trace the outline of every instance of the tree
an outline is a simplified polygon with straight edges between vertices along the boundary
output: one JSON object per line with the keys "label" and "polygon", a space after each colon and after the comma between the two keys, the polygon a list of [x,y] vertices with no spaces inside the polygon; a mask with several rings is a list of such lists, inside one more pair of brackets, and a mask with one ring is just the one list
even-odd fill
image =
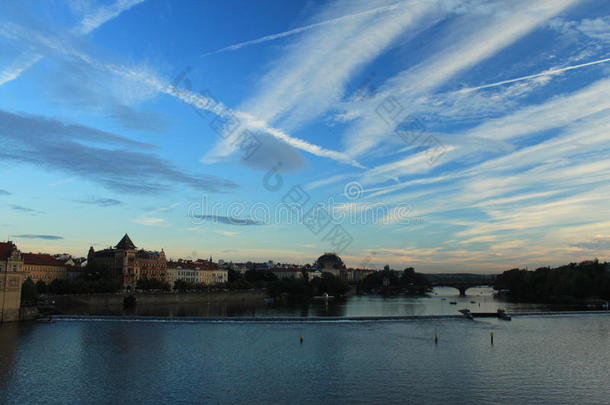
{"label": "tree", "polygon": [[146,278],[142,278],[137,280],[136,287],[137,289],[146,290],[162,290],[167,291],[171,289],[170,284],[162,280]]}
{"label": "tree", "polygon": [[606,269],[608,264],[593,260],[577,264],[573,263],[556,268],[545,267],[539,268],[534,271],[515,269],[506,271],[497,277],[494,286],[495,290],[508,290],[510,295],[513,299],[525,301],[566,303],[579,302],[588,299],[610,299],[610,274]]}
{"label": "tree", "polygon": [[36,287],[38,294],[45,294],[47,291],[47,286],[45,282],[41,280],[40,279],[37,283],[36,281]]}
{"label": "tree", "polygon": [[257,282],[261,281],[266,282],[276,281],[278,280],[277,276],[270,271],[266,270],[249,270],[245,273],[244,277],[246,281],[253,282]]}
{"label": "tree", "polygon": [[241,278],[234,281],[231,281],[227,283],[229,285],[227,285],[229,289],[249,289],[253,288],[252,284],[244,279],[245,278]]}
{"label": "tree", "polygon": [[195,288],[195,283],[184,281],[186,280],[184,280],[179,279],[174,282],[174,287],[173,285],[174,290],[180,291],[181,292],[185,292],[189,290],[194,290]]}
{"label": "tree", "polygon": [[67,294],[81,294],[104,293],[113,293],[121,290],[121,283],[116,280],[105,279],[91,280],[77,279],[79,280],[64,280],[54,279],[47,287],[47,293],[60,295]]}
{"label": "tree", "polygon": [[235,282],[235,281],[243,279],[243,275],[239,272],[235,270],[231,269],[229,269],[228,272],[228,282]]}
{"label": "tree", "polygon": [[313,295],[322,295],[325,293],[335,296],[339,296],[343,295],[348,292],[350,288],[349,284],[345,281],[341,280],[330,273],[324,272],[321,278],[315,278],[309,283],[312,285]]}
{"label": "tree", "polygon": [[21,301],[22,303],[35,301],[38,296],[38,292],[35,284],[29,276],[23,283],[21,289]]}

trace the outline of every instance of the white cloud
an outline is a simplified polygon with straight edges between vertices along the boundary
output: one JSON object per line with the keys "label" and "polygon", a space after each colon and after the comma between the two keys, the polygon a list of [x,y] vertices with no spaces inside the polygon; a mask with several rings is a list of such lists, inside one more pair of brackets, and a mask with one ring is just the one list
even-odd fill
{"label": "white cloud", "polygon": [[538,0],[506,3],[493,3],[493,7],[500,7],[500,11],[494,8],[489,15],[464,16],[453,32],[447,33],[447,47],[411,68],[404,71],[390,79],[381,87],[379,93],[367,103],[360,103],[347,107],[357,109],[361,117],[344,136],[348,155],[356,157],[370,149],[393,133],[393,129],[374,112],[377,106],[390,95],[395,98],[404,106],[411,106],[415,100],[429,93],[459,73],[492,56],[532,31],[542,23],[578,2],[578,0]]}
{"label": "white cloud", "polygon": [[146,0],[117,0],[115,3],[101,7],[84,17],[79,26],[74,32],[80,35],[87,35],[109,21],[114,19],[126,11],[139,4],[144,2]]}
{"label": "white cloud", "polygon": [[233,51],[254,45],[279,39],[298,34],[326,25],[337,24],[348,20],[390,11],[395,10],[400,6],[400,2],[397,3],[378,7],[372,9],[327,20],[314,23],[293,29],[278,33],[269,35],[256,39],[242,42],[232,45],[210,52],[203,54],[202,57],[208,56],[219,53],[229,51]]}
{"label": "white cloud", "polygon": [[[118,0],[113,4],[108,6],[102,7],[91,14],[85,16],[80,25],[74,32],[78,35],[85,35],[90,33],[109,21],[117,17],[134,6],[146,0]],[[0,74],[0,86],[17,78],[43,58],[43,55],[24,52],[6,68]]]}
{"label": "white cloud", "polygon": [[[264,120],[255,117],[251,114],[232,110],[223,103],[198,93],[186,89],[182,89],[159,77],[149,70],[138,67],[126,66],[103,61],[84,53],[64,38],[55,38],[34,30],[23,27],[16,24],[6,24],[0,27],[0,34],[6,37],[16,38],[25,41],[38,48],[42,54],[57,54],[74,62],[82,63],[96,70],[119,76],[128,81],[125,86],[131,85],[145,86],[156,92],[172,96],[198,109],[211,112],[224,119],[239,119],[241,123],[240,129],[249,129],[256,132],[262,132],[270,135],[297,149],[322,157],[329,158],[343,163],[361,167],[358,162],[342,153],[324,148],[301,139],[293,137],[280,129],[272,127]],[[227,137],[227,144],[231,146],[231,152],[235,147],[234,138],[240,135],[239,131],[235,131],[234,137]],[[228,156],[215,150],[210,153],[209,157]],[[148,92],[148,96],[155,93]]]}
{"label": "white cloud", "polygon": [[507,116],[486,122],[467,132],[470,137],[490,138],[496,140],[505,140],[539,132],[545,130],[561,127],[575,121],[610,108],[610,100],[607,96],[610,86],[610,79],[602,79],[583,89],[570,94],[556,97],[549,101],[544,103],[527,107]]}
{"label": "white cloud", "polygon": [[225,231],[214,231],[217,233],[224,236],[230,237],[234,237],[240,235],[240,233],[239,232]]}
{"label": "white cloud", "polygon": [[[354,19],[343,20],[339,23],[319,26],[303,35],[297,42],[288,47],[282,57],[275,61],[272,69],[259,81],[258,90],[238,109],[256,118],[247,125],[269,133],[286,141],[284,132],[270,128],[269,122],[293,130],[330,109],[341,99],[346,85],[355,73],[382,53],[401,34],[419,24],[430,24],[437,18],[431,13],[443,14],[437,8],[439,1],[418,2],[409,1],[396,8],[392,13],[381,14],[373,13]],[[319,13],[321,18],[338,14],[356,14],[365,5],[369,7],[387,7],[388,1],[376,0],[372,1],[340,1],[329,5]],[[230,139],[221,142],[209,153],[208,158],[228,155],[236,149]],[[346,155],[317,151],[319,156],[326,156],[361,167]],[[299,141],[288,143],[300,149]]]}
{"label": "white cloud", "polygon": [[132,220],[132,222],[142,225],[147,226],[161,226],[166,227],[170,225],[168,224],[167,224],[165,219],[161,218],[147,217],[143,217],[141,218],[137,218]]}
{"label": "white cloud", "polygon": [[579,21],[567,20],[563,18],[557,18],[551,21],[549,25],[563,34],[571,36],[578,36],[579,33],[598,40],[606,41],[610,41],[610,16],[604,16],[604,17],[583,19]]}
{"label": "white cloud", "polygon": [[543,72],[506,80],[474,87],[466,88],[453,92],[457,94],[474,92],[475,91],[504,85],[521,81],[530,80],[540,78],[544,80],[548,80],[549,76],[560,74],[569,71],[604,63],[610,62],[610,58],[606,58],[597,60],[576,65],[550,69]]}

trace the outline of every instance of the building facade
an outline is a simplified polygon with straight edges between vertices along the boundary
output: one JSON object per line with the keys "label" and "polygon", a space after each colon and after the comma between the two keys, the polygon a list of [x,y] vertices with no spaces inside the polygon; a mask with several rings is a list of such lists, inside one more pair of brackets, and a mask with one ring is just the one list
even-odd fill
{"label": "building facade", "polygon": [[327,272],[344,281],[351,282],[358,282],[363,280],[369,275],[375,272],[377,270],[369,269],[361,269],[347,268],[340,257],[334,253],[325,253],[316,260],[315,267],[321,272]]}
{"label": "building facade", "polygon": [[315,267],[320,271],[329,273],[338,278],[345,281],[349,281],[349,276],[345,265],[340,257],[334,253],[325,253],[317,259],[315,263]]}
{"label": "building facade", "polygon": [[224,269],[216,268],[217,269],[209,268],[203,268],[198,271],[199,282],[200,282],[208,286],[213,286],[221,284],[228,282],[228,271]]}
{"label": "building facade", "polygon": [[68,279],[68,273],[66,264],[47,254],[22,253],[23,263],[23,268],[26,275],[28,277],[35,282],[42,281],[49,285],[55,279]]}
{"label": "building facade", "polygon": [[137,281],[142,278],[157,279],[163,281],[167,281],[167,261],[163,249],[159,252],[155,251],[138,250],[127,234],[125,235],[113,249],[112,247],[99,251],[95,251],[93,247],[90,247],[87,259],[89,271],[96,271],[102,273],[106,276],[121,282],[125,290],[132,291],[135,289]]}
{"label": "building facade", "polygon": [[171,285],[169,286],[173,288],[175,282],[178,280],[184,281],[188,283],[197,283],[199,278],[198,271],[193,264],[182,262],[168,262],[167,267],[167,282]]}
{"label": "building facade", "polygon": [[278,267],[274,267],[269,269],[270,272],[276,276],[279,280],[286,279],[303,279],[303,272],[307,270],[302,268]]}
{"label": "building facade", "polygon": [[210,286],[221,284],[228,282],[228,270],[217,265],[217,264],[210,261],[200,260],[195,261],[187,260],[178,260],[177,262],[168,262],[168,281],[171,280],[170,284],[172,287],[176,280],[180,280],[191,283],[201,283]]}
{"label": "building facade", "polygon": [[25,279],[25,274],[23,270],[23,260],[22,255],[13,242],[9,241],[5,243],[0,243],[0,323],[19,320],[19,315],[21,303],[21,288],[22,284]]}

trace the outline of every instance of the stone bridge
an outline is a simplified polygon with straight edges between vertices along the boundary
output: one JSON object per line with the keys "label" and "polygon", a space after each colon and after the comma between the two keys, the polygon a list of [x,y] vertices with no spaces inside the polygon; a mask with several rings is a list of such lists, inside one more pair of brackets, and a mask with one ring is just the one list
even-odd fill
{"label": "stone bridge", "polygon": [[456,288],[459,292],[460,296],[466,296],[466,292],[469,288],[485,286],[493,286],[495,279],[495,275],[476,274],[464,273],[457,273],[455,274],[427,274],[425,275],[432,287],[451,287]]}

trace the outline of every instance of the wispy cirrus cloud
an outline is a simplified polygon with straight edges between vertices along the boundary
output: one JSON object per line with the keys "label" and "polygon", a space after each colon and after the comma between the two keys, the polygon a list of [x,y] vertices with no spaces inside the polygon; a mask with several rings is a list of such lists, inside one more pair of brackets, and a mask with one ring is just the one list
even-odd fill
{"label": "wispy cirrus cloud", "polygon": [[583,242],[575,243],[571,246],[583,249],[595,251],[605,251],[610,249],[610,236],[606,235],[597,235],[589,241]]}
{"label": "wispy cirrus cloud", "polygon": [[[319,26],[303,35],[296,43],[289,46],[281,57],[259,82],[257,91],[237,109],[267,124],[261,130],[283,140],[283,135],[270,128],[269,123],[292,130],[333,108],[340,99],[349,81],[358,70],[378,56],[406,31],[421,24],[430,24],[446,12],[438,1],[422,2],[407,2],[400,4],[377,0],[372,2],[354,1],[341,1],[329,4],[318,13],[317,18],[335,20],[337,15],[358,14],[359,18],[342,20],[340,24],[330,24]],[[232,138],[219,141],[207,155],[207,160],[229,156],[236,148]],[[341,155],[326,156],[361,167],[354,159]],[[365,10],[393,7],[392,13],[380,14],[376,12],[369,13]],[[299,148],[296,143],[288,143],[292,146]]]}
{"label": "wispy cirrus cloud", "polygon": [[61,240],[65,239],[61,236],[54,235],[34,234],[21,234],[17,235],[12,235],[10,236],[14,238],[25,239],[32,239],[51,240]]}
{"label": "wispy cirrus cloud", "polygon": [[111,198],[89,196],[88,198],[75,200],[76,202],[88,205],[94,205],[100,207],[109,207],[113,206],[122,205],[124,202]]}
{"label": "wispy cirrus cloud", "polygon": [[[141,89],[135,94],[142,94],[134,101],[141,102],[158,94],[169,95],[200,110],[212,113],[223,119],[230,120],[240,119],[241,129],[267,134],[285,143],[289,146],[317,156],[331,159],[346,164],[359,166],[358,162],[343,153],[328,149],[299,138],[292,136],[282,129],[271,126],[267,121],[249,113],[229,108],[223,103],[187,89],[180,88],[151,71],[140,66],[127,66],[109,62],[92,56],[83,51],[77,42],[68,37],[53,35],[53,33],[40,31],[10,22],[0,26],[0,34],[7,38],[27,43],[42,54],[54,55],[68,66],[77,67],[83,65],[89,68],[83,72],[88,75],[103,72],[111,77],[104,82],[120,77],[123,84],[117,86],[119,90],[135,86]],[[127,119],[125,125],[138,127],[143,123],[145,129],[150,129],[150,120],[159,121],[156,115],[149,116],[132,108],[127,103],[109,103],[116,111],[110,114],[120,119]],[[76,94],[85,93],[87,102],[99,99],[90,95],[91,91],[74,86],[67,86],[76,90]],[[71,91],[61,93],[71,98]],[[211,154],[207,160],[211,161],[216,154]],[[89,82],[99,83],[101,80],[93,80]],[[108,99],[107,94],[102,100]],[[112,102],[115,97],[109,97]]]}
{"label": "wispy cirrus cloud", "polygon": [[76,176],[85,181],[93,181],[115,191],[131,193],[158,193],[169,189],[178,185],[211,192],[227,192],[237,187],[235,183],[212,175],[193,175],[182,171],[171,163],[145,151],[153,147],[124,137],[78,124],[70,124],[40,116],[21,115],[0,111],[0,139],[7,146],[0,151],[0,161],[4,161],[26,163]]}
{"label": "wispy cirrus cloud", "polygon": [[119,16],[126,11],[146,1],[147,0],[118,0],[110,5],[104,5],[85,15],[79,25],[75,30],[75,33],[79,35],[86,35]]}
{"label": "wispy cirrus cloud", "polygon": [[263,223],[250,219],[239,218],[230,216],[212,215],[191,215],[190,217],[194,219],[205,221],[213,222],[232,225],[244,226],[263,225]]}
{"label": "wispy cirrus cloud", "polygon": [[610,16],[603,16],[605,17],[591,18],[585,18],[581,20],[569,20],[565,18],[559,18],[552,20],[549,24],[550,27],[555,29],[562,33],[562,34],[578,36],[578,34],[584,35],[584,36],[606,42],[610,41]]}
{"label": "wispy cirrus cloud", "polygon": [[163,206],[154,208],[149,208],[145,209],[146,213],[146,216],[150,216],[158,213],[169,212],[173,210],[178,206],[181,204],[177,202]]}
{"label": "wispy cirrus cloud", "polygon": [[224,236],[230,237],[234,237],[240,235],[240,233],[239,232],[225,231],[216,231],[214,232]]}
{"label": "wispy cirrus cloud", "polygon": [[387,12],[395,10],[400,7],[402,2],[397,2],[394,4],[386,5],[355,13],[334,18],[310,24],[282,32],[264,36],[263,37],[238,43],[233,45],[227,46],[217,50],[203,54],[202,57],[208,56],[223,52],[238,50],[242,48],[291,36],[295,35],[320,27],[327,25],[343,23],[351,19],[355,19],[379,13]]}
{"label": "wispy cirrus cloud", "polygon": [[[230,101],[218,103],[205,96],[170,84],[160,72],[169,67],[162,61],[127,63],[146,54],[137,52],[115,58],[99,47],[117,25],[111,25],[90,44],[82,37],[86,24],[97,25],[94,14],[112,16],[111,6],[139,2],[126,0],[80,10],[82,23],[71,30],[56,31],[17,18],[0,27],[0,40],[23,47],[24,57],[11,62],[24,67],[43,54],[47,61],[26,77],[33,80],[45,69],[43,94],[52,94],[54,108],[76,107],[84,122],[108,118],[128,129],[163,130],[157,115],[140,111],[174,99],[221,118],[237,117],[243,128],[265,141],[264,150],[245,165],[259,169],[283,159],[282,169],[297,172],[294,179],[311,191],[312,197],[331,188],[341,200],[342,183],[355,179],[365,187],[358,201],[338,202],[337,209],[361,208],[384,204],[390,208],[407,202],[423,223],[405,225],[397,222],[378,235],[374,226],[354,230],[358,247],[344,256],[353,263],[361,262],[360,252],[378,253],[383,260],[397,265],[412,262],[427,269],[456,268],[464,263],[486,270],[533,263],[545,265],[592,255],[603,257],[607,246],[608,211],[605,196],[610,195],[610,167],[605,156],[610,149],[607,92],[607,6],[578,0],[417,0],[342,0],[308,5],[300,10],[311,17],[292,24],[293,30],[268,30],[279,33],[228,46],[215,52],[229,52],[282,39],[259,54],[235,53],[226,63],[243,56],[249,76],[232,84],[247,90],[238,93],[221,83],[224,71],[216,77],[212,58],[204,80]],[[37,167],[52,168],[73,178],[94,182],[116,191],[145,187],[161,193],[174,187],[195,188],[183,177],[175,181],[176,171],[194,179],[198,177],[181,169],[182,155],[172,163],[165,159],[174,151],[163,150],[162,160],[149,145],[125,142],[79,128],[55,139],[72,153],[62,154],[43,138],[44,149],[35,149],[24,125],[24,139],[2,135],[6,125],[0,125],[0,138],[9,139],[8,153],[0,147],[0,159],[11,163],[35,158]],[[430,165],[425,147],[408,144],[396,136],[395,128],[380,118],[375,110],[388,95],[398,99],[406,114],[418,117],[425,125],[425,135],[433,135],[447,148],[442,158]],[[229,137],[215,145],[203,159],[207,164],[236,158],[235,138]],[[190,218],[190,222],[207,221],[223,224],[212,228],[240,229],[226,225],[256,225],[252,219],[210,215]],[[163,209],[150,208],[132,221],[146,226],[169,226]],[[288,236],[273,254],[304,258],[292,246],[310,249],[314,246]],[[265,241],[257,240],[241,254],[260,255]],[[238,232],[212,230],[212,234],[235,237]],[[328,159],[307,165],[308,154]],[[214,141],[220,139],[203,123]],[[116,49],[139,45],[136,40]],[[8,92],[22,83],[2,88]],[[142,131],[136,139],[147,139]],[[19,76],[19,69],[7,72]]]}
{"label": "wispy cirrus cloud", "polygon": [[133,222],[141,225],[148,226],[155,226],[168,227],[169,225],[165,219],[164,218],[148,217],[143,217],[139,218],[136,218],[131,221]]}
{"label": "wispy cirrus cloud", "polygon": [[455,94],[468,93],[480,90],[504,85],[543,77],[547,77],[560,74],[574,70],[596,65],[610,62],[610,57],[602,59],[565,67],[549,69],[543,72],[542,72],[520,77],[487,84],[474,87],[470,87],[458,90],[454,92]]}
{"label": "wispy cirrus cloud", "polygon": [[[459,18],[446,35],[445,41],[450,42],[452,47],[443,49],[415,65],[395,75],[382,84],[374,97],[366,102],[353,102],[346,106],[349,117],[360,117],[346,132],[344,136],[348,154],[355,157],[369,150],[392,135],[394,128],[389,128],[388,123],[376,113],[377,106],[388,97],[394,97],[403,105],[416,105],[419,98],[428,96],[450,79],[469,68],[491,57],[523,37],[546,21],[578,2],[578,0],[537,0],[506,3],[491,3],[484,13],[467,14]],[[488,20],[481,24],[483,18]]]}
{"label": "wispy cirrus cloud", "polygon": [[11,193],[5,190],[1,189],[0,190],[0,196],[6,196],[11,195]]}
{"label": "wispy cirrus cloud", "polygon": [[[119,0],[110,5],[103,6],[85,16],[78,27],[73,30],[76,35],[87,35],[109,21],[117,17],[124,12],[146,0]],[[10,65],[0,72],[0,86],[6,83],[16,79],[45,57],[41,54],[28,52],[22,52]]]}
{"label": "wispy cirrus cloud", "polygon": [[26,213],[33,215],[43,214],[45,212],[34,209],[20,205],[13,204],[9,206],[9,207],[14,210],[19,212]]}

